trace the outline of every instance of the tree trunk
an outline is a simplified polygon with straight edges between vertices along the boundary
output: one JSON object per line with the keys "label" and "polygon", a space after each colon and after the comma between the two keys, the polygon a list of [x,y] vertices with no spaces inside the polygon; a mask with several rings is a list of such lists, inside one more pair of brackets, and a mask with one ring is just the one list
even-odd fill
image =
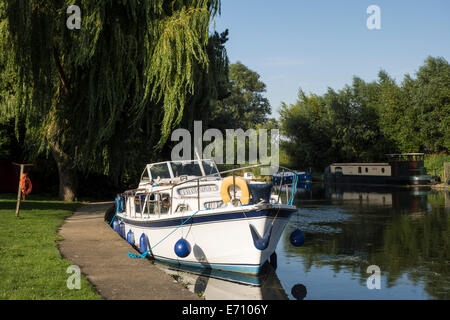
{"label": "tree trunk", "polygon": [[72,202],[75,201],[76,193],[76,180],[74,170],[68,165],[64,163],[58,163],[59,183],[59,196],[60,200]]}
{"label": "tree trunk", "polygon": [[58,104],[70,103],[70,91],[68,85],[68,80],[64,71],[64,67],[61,63],[60,55],[55,46],[53,53],[56,67],[59,75],[60,81],[56,98],[54,102],[54,107],[51,113],[50,119],[51,119],[49,127],[47,129],[47,138],[53,157],[57,163],[59,178],[59,200],[72,202],[75,201],[76,193],[76,177],[75,170],[73,166],[73,160],[68,154],[64,152],[63,148],[60,143],[60,139],[64,128],[67,121],[59,118],[56,111]]}
{"label": "tree trunk", "polygon": [[76,178],[75,171],[69,156],[62,151],[58,142],[51,142],[49,143],[52,153],[54,159],[57,164],[59,177],[59,196],[60,200],[72,202],[75,201],[76,193]]}

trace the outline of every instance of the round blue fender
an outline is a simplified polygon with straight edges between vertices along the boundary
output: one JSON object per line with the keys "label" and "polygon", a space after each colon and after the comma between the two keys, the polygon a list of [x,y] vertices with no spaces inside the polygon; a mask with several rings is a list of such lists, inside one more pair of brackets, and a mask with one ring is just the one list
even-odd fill
{"label": "round blue fender", "polygon": [[189,243],[189,242],[182,238],[175,244],[174,250],[176,255],[181,258],[185,258],[189,255],[191,251],[191,247]]}
{"label": "round blue fender", "polygon": [[290,237],[290,241],[293,246],[299,247],[303,245],[305,240],[305,237],[303,232],[298,228],[294,231],[293,231]]}

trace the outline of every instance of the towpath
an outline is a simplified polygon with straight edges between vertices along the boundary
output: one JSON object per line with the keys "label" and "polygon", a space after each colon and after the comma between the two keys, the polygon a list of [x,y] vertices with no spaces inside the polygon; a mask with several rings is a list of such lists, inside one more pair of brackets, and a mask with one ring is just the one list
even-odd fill
{"label": "towpath", "polygon": [[81,271],[94,286],[102,297],[113,300],[199,300],[198,296],[186,289],[167,274],[155,266],[147,259],[134,259],[127,256],[127,252],[137,253],[117,233],[112,230],[104,220],[104,214],[114,203],[93,203],[81,207],[70,217],[65,221],[58,233],[65,239],[58,244],[62,257],[80,267]]}

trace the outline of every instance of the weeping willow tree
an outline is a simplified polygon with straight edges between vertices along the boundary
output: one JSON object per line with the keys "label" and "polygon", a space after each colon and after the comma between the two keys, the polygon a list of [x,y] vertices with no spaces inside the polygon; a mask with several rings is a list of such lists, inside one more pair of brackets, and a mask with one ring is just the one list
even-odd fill
{"label": "weeping willow tree", "polygon": [[154,146],[161,148],[166,142],[172,129],[181,123],[184,114],[193,114],[198,90],[208,85],[207,81],[217,81],[209,76],[212,67],[208,56],[210,23],[220,9],[220,0],[172,0],[158,1],[136,0],[121,1],[115,0],[79,0],[74,3],[81,8],[81,30],[68,30],[66,23],[68,18],[67,9],[75,1],[53,0],[0,0],[0,66],[1,78],[4,83],[0,99],[1,113],[23,120],[26,127],[26,137],[37,153],[46,152],[52,155],[58,165],[60,198],[69,201],[74,200],[76,189],[75,170],[92,171],[118,176],[137,158],[155,153]]}

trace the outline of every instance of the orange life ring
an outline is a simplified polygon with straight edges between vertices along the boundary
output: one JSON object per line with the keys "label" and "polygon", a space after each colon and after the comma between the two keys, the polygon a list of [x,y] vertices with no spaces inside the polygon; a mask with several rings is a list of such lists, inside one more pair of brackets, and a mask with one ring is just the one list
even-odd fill
{"label": "orange life ring", "polygon": [[230,188],[231,187],[235,184],[236,186],[240,188],[241,192],[240,202],[245,205],[249,204],[250,200],[250,195],[246,180],[241,177],[234,177],[234,182],[233,181],[233,176],[228,176],[230,177],[225,178],[222,182],[220,191],[223,203],[227,203],[231,201]]}
{"label": "orange life ring", "polygon": [[27,175],[26,173],[23,173],[20,182],[20,186],[22,193],[24,201],[25,199],[25,195],[29,195],[31,193],[32,189],[32,185],[31,181]]}

